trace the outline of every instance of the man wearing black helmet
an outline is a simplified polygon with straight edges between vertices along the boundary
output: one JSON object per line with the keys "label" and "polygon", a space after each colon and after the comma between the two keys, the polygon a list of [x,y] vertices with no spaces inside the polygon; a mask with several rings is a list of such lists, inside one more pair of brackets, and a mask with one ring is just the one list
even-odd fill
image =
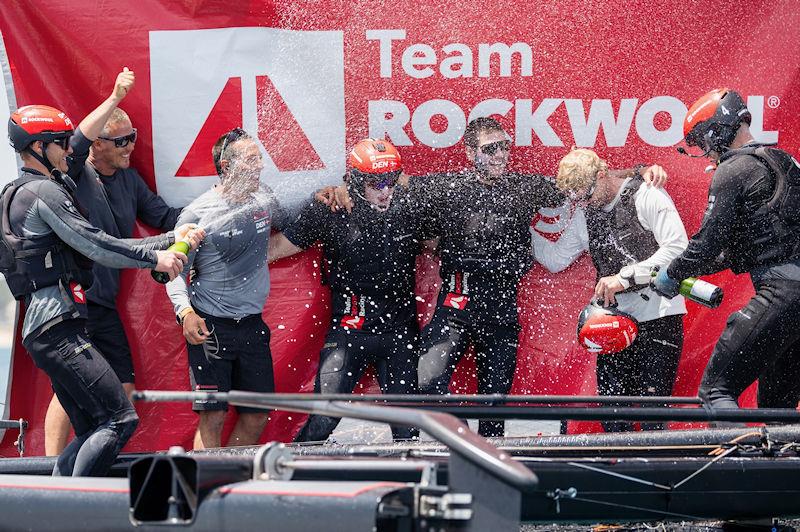
{"label": "man wearing black helmet", "polygon": [[750,132],[751,115],[739,93],[726,89],[710,91],[694,103],[689,110],[684,125],[685,140],[688,146],[698,148],[716,167],[710,186],[707,206],[700,230],[693,236],[686,250],[657,275],[654,282],[656,290],[669,297],[677,296],[680,281],[687,277],[707,274],[730,268],[735,274],[749,272],[756,293],[745,306],[730,317],[703,375],[699,395],[707,405],[720,408],[738,408],[737,399],[744,390],[758,378],[759,382],[758,403],[760,407],[796,407],[800,396],[800,259],[800,166],[792,156],[776,148],[762,146]]}
{"label": "man wearing black helmet", "polygon": [[75,184],[68,175],[67,156],[71,153],[70,138],[74,132],[72,123],[65,113],[48,106],[33,105],[21,108],[11,115],[8,126],[10,141],[24,163],[20,177],[5,187],[0,195],[1,216],[0,267],[15,298],[24,300],[26,310],[22,330],[23,344],[37,366],[47,374],[75,430],[76,437],[59,456],[54,471],[54,475],[97,476],[105,474],[137,425],[138,418],[117,377],[86,334],[86,298],[84,286],[91,282],[91,260],[116,268],[154,268],[176,277],[187,258],[181,253],[153,250],[166,247],[176,239],[172,233],[137,241],[125,241],[114,238],[93,227],[77,210],[74,197]]}
{"label": "man wearing black helmet", "polygon": [[[327,279],[332,291],[332,321],[322,350],[315,385],[315,393],[351,393],[369,365],[374,365],[381,390],[385,393],[413,393],[416,389],[418,328],[414,295],[415,259],[423,239],[420,221],[404,187],[395,187],[402,172],[400,155],[390,142],[379,139],[365,139],[355,145],[349,156],[350,169],[345,179],[354,205],[351,213],[333,212],[323,204],[315,201],[308,205],[293,224],[270,240],[270,261],[296,253],[321,241],[327,268]],[[327,439],[339,423],[339,419],[312,415],[297,437],[297,441],[319,441]],[[394,439],[408,439],[416,433],[404,427],[391,427]]]}

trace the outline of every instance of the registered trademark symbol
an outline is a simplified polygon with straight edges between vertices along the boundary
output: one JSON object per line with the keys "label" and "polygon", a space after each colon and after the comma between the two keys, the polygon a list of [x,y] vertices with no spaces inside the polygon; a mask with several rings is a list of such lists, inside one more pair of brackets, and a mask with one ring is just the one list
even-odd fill
{"label": "registered trademark symbol", "polygon": [[767,104],[769,108],[774,109],[780,106],[780,98],[777,96],[770,96],[767,101]]}

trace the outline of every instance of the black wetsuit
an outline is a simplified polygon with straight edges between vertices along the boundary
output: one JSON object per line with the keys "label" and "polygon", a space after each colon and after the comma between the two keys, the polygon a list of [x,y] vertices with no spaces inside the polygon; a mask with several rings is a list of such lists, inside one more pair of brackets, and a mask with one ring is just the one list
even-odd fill
{"label": "black wetsuit", "polygon": [[[408,194],[398,186],[388,210],[381,214],[357,197],[352,214],[331,212],[327,206],[314,202],[304,209],[295,223],[283,232],[296,247],[307,248],[319,240],[322,244],[325,259],[326,277],[332,292],[332,321],[322,349],[314,393],[351,393],[369,365],[375,366],[379,385],[384,393],[416,393],[418,329],[414,294],[415,278],[415,259],[423,237],[421,220],[408,200]],[[338,424],[338,419],[312,415],[297,437],[297,441],[319,441],[327,439]],[[410,438],[415,432],[406,428],[392,427],[393,436],[397,439]]]}
{"label": "black wetsuit", "polygon": [[734,155],[720,164],[710,185],[708,206],[700,230],[692,238],[686,251],[671,263],[666,273],[673,279],[678,280],[731,267],[735,273],[749,272],[756,292],[746,306],[730,316],[703,375],[699,395],[711,406],[723,408],[737,408],[739,395],[758,378],[759,382],[758,403],[760,407],[796,407],[800,396],[800,258],[790,257],[778,261],[761,258],[769,255],[771,242],[748,237],[752,232],[766,226],[756,213],[773,195],[776,179],[765,163],[751,155]]}
{"label": "black wetsuit", "polygon": [[[69,172],[77,184],[76,198],[92,225],[117,238],[131,238],[137,218],[158,229],[168,231],[174,228],[181,209],[169,207],[160,196],[153,193],[133,168],[119,169],[109,176],[102,175],[87,161],[91,141],[84,136],[79,128],[71,138],[72,153]],[[119,289],[119,270],[95,263],[92,270],[94,281],[86,293],[89,318],[87,324],[88,335],[95,345],[105,356],[122,383],[134,383],[134,370],[129,343],[116,307],[116,299]]]}
{"label": "black wetsuit", "polygon": [[[442,286],[432,320],[422,331],[418,372],[420,393],[447,395],[454,368],[469,346],[473,344],[476,354],[478,393],[509,393],[515,372],[519,333],[517,293],[518,282],[532,265],[532,257],[529,226],[539,207],[562,205],[565,197],[556,190],[552,180],[536,175],[507,174],[492,185],[482,184],[474,172],[422,177],[411,180],[415,201],[423,205],[429,232],[439,237]],[[483,420],[479,424],[479,432],[486,436],[503,436],[504,422]]]}
{"label": "black wetsuit", "polygon": [[[26,313],[23,325],[23,344],[38,367],[47,373],[52,385],[74,428],[76,436],[59,457],[54,471],[55,475],[94,476],[104,475],[138,423],[138,418],[117,377],[86,334],[86,296],[83,287],[74,279],[64,278],[54,283],[35,288],[24,296]],[[171,234],[127,242],[110,237],[90,224],[77,210],[73,198],[63,186],[33,170],[23,169],[21,178],[33,178],[18,189],[8,203],[8,217],[11,233],[30,240],[56,238],[66,245],[90,259],[114,268],[149,268],[158,262],[153,250],[167,247],[174,240]]]}

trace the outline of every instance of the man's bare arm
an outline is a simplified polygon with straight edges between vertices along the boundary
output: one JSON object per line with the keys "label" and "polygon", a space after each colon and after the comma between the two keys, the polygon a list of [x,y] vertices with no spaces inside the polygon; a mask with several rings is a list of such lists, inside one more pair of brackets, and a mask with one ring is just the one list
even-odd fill
{"label": "man's bare arm", "polygon": [[270,236],[268,247],[268,262],[272,262],[298,253],[303,250],[303,249],[291,243],[283,233],[276,233]]}
{"label": "man's bare arm", "polygon": [[87,139],[94,141],[99,137],[105,124],[113,111],[126,96],[133,87],[135,82],[134,72],[129,70],[128,67],[124,67],[123,71],[118,74],[111,95],[81,121],[79,127],[81,131]]}

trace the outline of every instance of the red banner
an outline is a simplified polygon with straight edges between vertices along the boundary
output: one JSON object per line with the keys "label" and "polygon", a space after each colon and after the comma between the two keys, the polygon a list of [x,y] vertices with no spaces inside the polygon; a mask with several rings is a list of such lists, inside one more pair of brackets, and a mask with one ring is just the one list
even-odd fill
{"label": "red banner", "polygon": [[[401,149],[408,174],[459,169],[467,164],[460,138],[467,120],[479,115],[499,115],[514,141],[512,169],[553,174],[558,161],[572,145],[593,147],[614,167],[657,161],[671,172],[668,187],[690,233],[699,226],[710,175],[703,173],[703,163],[676,154],[687,104],[714,87],[733,87],[747,98],[757,138],[798,153],[800,16],[792,1],[629,2],[624,5],[573,0],[551,3],[422,2],[321,2],[276,4],[261,0],[143,0],[108,3],[75,0],[48,3],[0,2],[0,26],[17,106],[41,102],[64,109],[76,122],[107,97],[117,73],[126,65],[136,72],[136,87],[122,104],[141,134],[134,153],[134,166],[171,205],[185,205],[215,181],[209,148],[220,133],[238,125],[258,133],[267,163],[265,178],[286,205],[296,205],[320,184],[340,181],[347,147],[363,136],[387,136]],[[574,346],[575,317],[590,295],[595,273],[585,256],[563,273],[549,274],[536,265],[521,283],[522,330],[514,393],[595,393],[593,358]],[[329,316],[328,295],[313,266],[318,250],[279,262],[271,269],[272,290],[264,315],[273,332],[272,347],[278,392],[310,390]],[[185,348],[163,288],[153,283],[146,272],[126,272],[119,304],[132,345],[139,389],[189,389]],[[748,278],[725,273],[710,278],[725,288],[726,302],[714,312],[690,304],[686,321],[686,342],[675,395],[695,395],[702,370],[729,313],[743,304],[752,292]],[[30,420],[29,453],[40,454],[43,447],[42,419],[51,395],[47,381],[17,344],[14,362],[10,417]],[[138,405],[143,421],[126,450],[162,449],[175,444],[190,446],[196,420],[188,405]],[[302,418],[276,412],[262,437],[289,440]],[[430,300],[437,290],[435,268],[420,259],[418,291]],[[469,360],[459,368],[453,389],[474,391]],[[558,218],[534,220],[541,232],[557,232]],[[0,454],[13,455],[11,435],[6,435]]]}

